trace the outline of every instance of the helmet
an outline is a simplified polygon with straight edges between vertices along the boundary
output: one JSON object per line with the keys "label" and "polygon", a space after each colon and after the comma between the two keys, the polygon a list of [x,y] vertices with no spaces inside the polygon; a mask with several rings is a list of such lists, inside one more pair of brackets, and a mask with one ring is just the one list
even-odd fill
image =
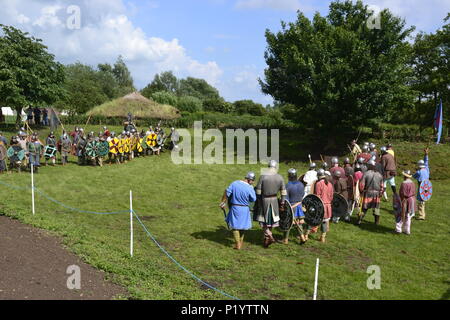
{"label": "helmet", "polygon": [[297,175],[297,170],[293,168],[292,168],[288,170],[288,177],[291,178],[295,178]]}
{"label": "helmet", "polygon": [[339,163],[339,161],[337,157],[333,157],[331,160],[331,163],[334,165]]}
{"label": "helmet", "polygon": [[312,162],[309,167],[311,169],[315,169],[316,167],[316,163]]}
{"label": "helmet", "polygon": [[349,158],[345,158],[344,160],[344,164],[350,164],[350,159]]}
{"label": "helmet", "polygon": [[245,178],[245,179],[249,180],[253,180],[254,181],[256,177],[255,173],[253,172],[248,172]]}
{"label": "helmet", "polygon": [[372,159],[368,161],[368,165],[371,166],[375,167],[376,166],[376,162]]}
{"label": "helmet", "polygon": [[317,173],[318,177],[320,178],[325,176],[325,170],[323,169],[319,169]]}
{"label": "helmet", "polygon": [[107,127],[105,126],[104,125],[103,130],[107,130]]}
{"label": "helmet", "polygon": [[380,150],[383,154],[387,152],[387,147],[383,146],[380,148]]}
{"label": "helmet", "polygon": [[362,149],[364,152],[368,152],[369,150],[369,146],[368,145],[364,145]]}
{"label": "helmet", "polygon": [[369,147],[371,149],[369,150],[374,150],[376,146],[374,143],[370,143]]}
{"label": "helmet", "polygon": [[172,126],[171,131],[174,131],[176,129],[173,127]]}
{"label": "helmet", "polygon": [[270,160],[268,166],[270,168],[276,168],[278,164],[276,160]]}
{"label": "helmet", "polygon": [[361,157],[360,158],[359,157],[357,161],[358,163],[359,164],[364,164],[365,160],[365,159]]}
{"label": "helmet", "polygon": [[355,166],[355,171],[361,171],[361,166],[358,162]]}
{"label": "helmet", "polygon": [[327,169],[328,167],[327,161],[326,163],[325,161],[322,165],[323,170],[324,169]]}
{"label": "helmet", "polygon": [[115,132],[111,132],[111,137],[115,137]]}
{"label": "helmet", "polygon": [[124,131],[123,130],[122,135],[126,135],[126,131]]}
{"label": "helmet", "polygon": [[63,136],[64,140],[65,139],[68,137],[67,133],[64,133]]}
{"label": "helmet", "polygon": [[331,172],[326,170],[325,173],[326,176],[330,176],[331,178]]}
{"label": "helmet", "polygon": [[364,146],[369,146],[369,142],[364,142]]}
{"label": "helmet", "polygon": [[425,164],[424,160],[419,160],[417,164],[419,168],[425,168]]}
{"label": "helmet", "polygon": [[337,169],[334,173],[334,176],[338,178],[342,177],[341,176],[341,172],[338,170]]}

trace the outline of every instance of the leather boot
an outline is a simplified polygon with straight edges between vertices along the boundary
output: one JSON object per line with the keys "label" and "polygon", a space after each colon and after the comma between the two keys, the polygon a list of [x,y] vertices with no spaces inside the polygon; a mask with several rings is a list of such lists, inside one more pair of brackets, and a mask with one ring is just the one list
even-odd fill
{"label": "leather boot", "polygon": [[375,224],[378,225],[380,224],[380,216],[376,215],[375,216]]}
{"label": "leather boot", "polygon": [[326,233],[322,233],[322,235],[320,237],[320,242],[322,243],[326,243]]}

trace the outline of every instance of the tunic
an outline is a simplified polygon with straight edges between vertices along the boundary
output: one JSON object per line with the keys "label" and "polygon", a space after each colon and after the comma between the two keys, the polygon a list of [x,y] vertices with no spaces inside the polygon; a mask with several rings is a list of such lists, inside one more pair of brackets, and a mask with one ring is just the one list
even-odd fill
{"label": "tunic", "polygon": [[256,193],[260,198],[260,202],[262,210],[259,211],[255,219],[259,222],[264,225],[275,227],[277,227],[280,219],[279,214],[278,192],[281,192],[281,200],[284,201],[287,194],[285,184],[282,176],[276,173],[276,170],[270,169],[269,168],[269,172],[261,176],[257,185],[256,189]]}
{"label": "tunic", "polygon": [[324,220],[329,219],[332,217],[332,206],[331,206],[333,199],[334,193],[334,189],[332,183],[328,183],[327,185],[325,179],[320,179],[315,185],[314,191],[315,195],[319,196],[324,204]]}
{"label": "tunic", "polygon": [[334,191],[339,194],[342,195],[347,201],[349,198],[348,189],[347,180],[343,178],[338,178],[340,179],[334,179],[333,181],[334,187]]}
{"label": "tunic", "polygon": [[381,160],[381,164],[383,168],[383,175],[384,179],[389,179],[393,176],[396,176],[396,167],[395,158],[389,153],[387,153],[382,156]]}
{"label": "tunic", "polygon": [[[287,195],[287,199],[291,204],[293,206],[298,203],[301,203],[305,195],[305,189],[304,184],[298,181],[289,181],[287,185],[286,186]],[[304,217],[304,213],[301,205],[297,205],[294,209],[294,216],[295,218],[299,218]]]}
{"label": "tunic", "polygon": [[364,175],[360,182],[360,188],[364,191],[364,195],[363,209],[366,210],[370,208],[379,209],[380,203],[381,198],[380,197],[383,191],[383,179],[382,175],[378,172],[372,170],[368,170]]}
{"label": "tunic", "polygon": [[251,229],[251,222],[250,211],[249,207],[250,203],[256,201],[256,195],[253,187],[244,181],[239,180],[230,184],[226,191],[227,196],[229,205],[229,212],[226,218],[226,221],[231,228],[237,230],[246,230]]}
{"label": "tunic", "polygon": [[305,195],[310,194],[311,188],[318,178],[317,175],[317,171],[315,170],[308,170],[304,176],[303,180],[307,185],[305,191]]}
{"label": "tunic", "polygon": [[400,187],[400,191],[399,192],[402,203],[402,212],[406,213],[407,214],[414,214],[415,210],[415,186],[414,182],[410,179],[406,179],[401,185]]}
{"label": "tunic", "polygon": [[430,174],[429,166],[428,155],[425,155],[424,160],[425,164],[425,168],[422,168],[418,170],[417,171],[413,176],[418,182],[418,186],[417,199],[418,201],[423,202],[420,196],[420,190],[419,190],[421,182],[427,180],[429,180]]}

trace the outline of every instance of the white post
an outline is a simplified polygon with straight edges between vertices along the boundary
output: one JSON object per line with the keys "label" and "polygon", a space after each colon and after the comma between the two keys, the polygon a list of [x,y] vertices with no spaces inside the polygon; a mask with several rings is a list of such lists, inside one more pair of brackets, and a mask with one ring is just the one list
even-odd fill
{"label": "white post", "polygon": [[317,258],[316,265],[315,277],[314,292],[313,300],[316,300],[317,294],[318,279],[319,263],[319,258]]}
{"label": "white post", "polygon": [[32,162],[31,165],[31,180],[32,196],[32,214],[35,215],[35,205],[34,188],[34,167]]}
{"label": "white post", "polygon": [[132,199],[132,192],[130,189],[130,252],[131,258],[133,255],[133,216]]}

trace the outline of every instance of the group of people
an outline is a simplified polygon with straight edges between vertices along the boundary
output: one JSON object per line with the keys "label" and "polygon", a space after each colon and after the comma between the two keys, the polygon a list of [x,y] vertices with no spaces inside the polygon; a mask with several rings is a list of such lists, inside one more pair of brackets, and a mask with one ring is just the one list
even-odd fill
{"label": "group of people", "polygon": [[[177,146],[179,142],[179,134],[173,127],[167,136],[164,130],[159,124],[155,129],[151,126],[146,130],[139,132],[132,123],[127,122],[124,131],[117,135],[105,127],[96,135],[93,131],[86,134],[83,128],[76,127],[72,132],[68,133],[64,130],[61,136],[57,139],[53,131],[49,133],[44,142],[40,140],[38,134],[34,132],[30,134],[23,128],[9,141],[0,133],[0,144],[4,147],[12,147],[16,155],[22,152],[23,158],[15,156],[9,158],[10,162],[9,168],[20,171],[25,168],[33,169],[37,173],[43,157],[45,165],[55,165],[59,151],[62,166],[68,164],[70,155],[78,157],[78,165],[87,165],[102,166],[106,158],[109,163],[125,163],[136,157],[151,155],[160,155],[166,148],[171,149]],[[0,172],[7,171],[6,158],[0,161]],[[167,139],[171,140],[169,144],[165,143]]]}
{"label": "group of people", "polygon": [[[430,174],[428,158],[429,148],[424,149],[424,159],[417,162],[417,170],[413,175],[409,169],[402,172],[403,180],[398,191],[396,187],[397,165],[393,148],[391,144],[381,147],[379,152],[374,143],[365,143],[361,149],[354,140],[351,149],[353,161],[346,157],[341,165],[337,157],[331,158],[331,167],[324,160],[320,169],[311,160],[308,172],[299,177],[295,168],[288,169],[288,183],[285,185],[284,178],[277,172],[278,163],[274,160],[269,161],[269,168],[259,179],[255,187],[256,175],[250,171],[243,180],[233,181],[224,193],[219,207],[224,208],[228,203],[229,211],[226,217],[226,222],[232,231],[235,242],[234,248],[238,250],[242,249],[245,231],[252,228],[250,204],[255,203],[253,211],[253,220],[259,223],[264,235],[263,244],[265,248],[276,242],[288,244],[291,227],[284,231],[283,239],[277,240],[273,237],[272,229],[280,226],[280,211],[286,210],[286,199],[291,206],[294,216],[292,227],[298,231],[298,239],[302,245],[309,240],[310,234],[318,232],[319,226],[321,231],[320,239],[321,243],[326,243],[326,236],[330,229],[330,222],[339,223],[341,217],[333,216],[333,200],[337,193],[346,200],[348,209],[344,217],[344,222],[350,222],[355,208],[357,212],[356,225],[361,225],[368,211],[372,209],[375,224],[380,224],[380,205],[382,197],[388,202],[386,188],[389,183],[393,193],[393,208],[395,215],[395,232],[409,235],[411,231],[411,219],[415,216],[416,200],[419,211],[418,220],[425,220],[425,203],[419,194],[419,187],[421,182],[429,179]],[[309,226],[305,221],[305,208],[302,202],[311,193],[322,199],[324,213],[322,222],[317,226]],[[414,184],[414,179],[418,181],[418,186]]]}
{"label": "group of people", "polygon": [[35,108],[30,107],[26,110],[27,118],[27,124],[31,126],[32,125],[40,125],[49,126],[48,110],[46,108],[42,108],[34,107]]}

